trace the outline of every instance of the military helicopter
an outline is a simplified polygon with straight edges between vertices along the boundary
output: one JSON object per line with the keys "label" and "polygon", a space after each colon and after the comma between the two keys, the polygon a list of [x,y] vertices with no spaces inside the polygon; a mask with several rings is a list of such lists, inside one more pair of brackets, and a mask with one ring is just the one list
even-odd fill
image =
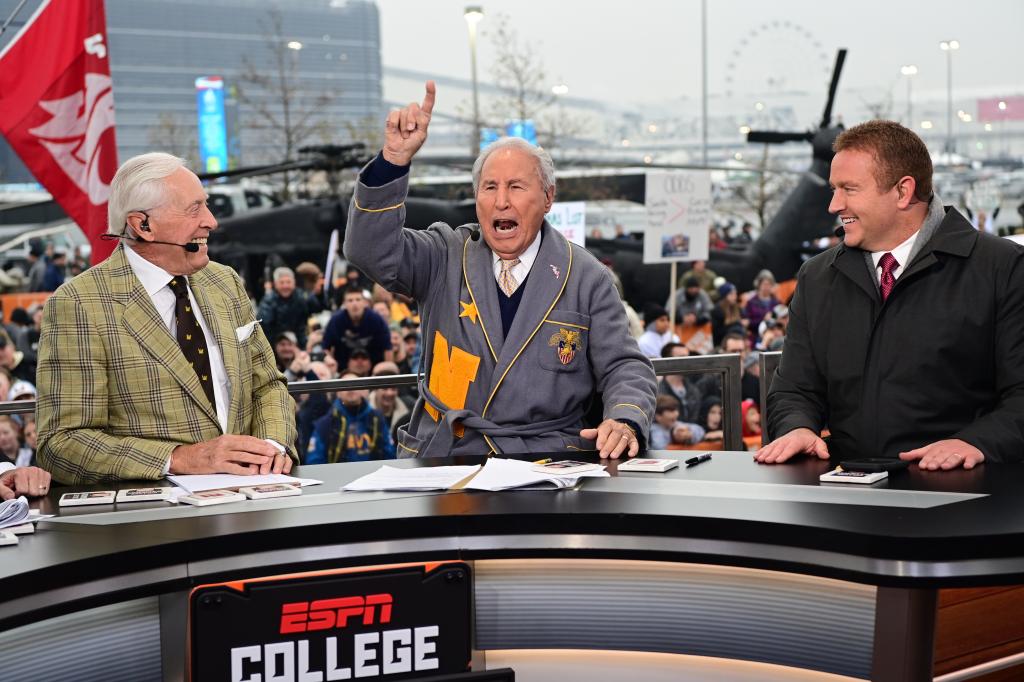
{"label": "military helicopter", "polygon": [[[752,287],[754,278],[761,269],[769,269],[779,281],[791,280],[810,252],[804,245],[835,233],[836,220],[827,210],[831,195],[828,180],[833,156],[832,145],[843,128],[832,124],[832,108],[847,50],[840,49],[836,58],[823,115],[818,129],[804,132],[751,131],[747,138],[748,143],[776,144],[794,141],[811,142],[813,152],[811,165],[758,238],[745,249],[713,250],[707,263],[708,268],[733,283],[741,290]],[[600,257],[610,259],[623,284],[627,300],[635,306],[647,301],[666,301],[669,293],[670,264],[642,265],[643,245],[619,240],[588,240],[587,248]]]}
{"label": "military helicopter", "polygon": [[[373,157],[363,144],[309,146],[299,150],[300,160],[271,165],[251,167],[198,175],[201,180],[237,179],[296,171],[320,171],[326,174],[327,191],[320,197],[289,204],[237,213],[229,205],[211,201],[211,209],[218,220],[219,228],[208,244],[211,259],[235,268],[253,291],[258,291],[258,283],[269,278],[269,271],[278,264],[295,265],[305,260],[323,265],[333,230],[344,232],[350,195],[341,190],[341,177],[344,172],[360,168]],[[472,202],[455,202],[429,198],[411,197],[406,202],[407,224],[423,228],[436,221],[457,225],[474,221],[475,211]]]}

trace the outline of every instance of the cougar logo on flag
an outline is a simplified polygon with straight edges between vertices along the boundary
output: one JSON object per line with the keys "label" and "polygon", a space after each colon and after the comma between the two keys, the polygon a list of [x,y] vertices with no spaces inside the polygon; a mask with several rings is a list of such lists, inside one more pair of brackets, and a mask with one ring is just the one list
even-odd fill
{"label": "cougar logo on flag", "polygon": [[92,264],[97,264],[112,252],[114,244],[101,238],[107,229],[107,212],[111,181],[118,166],[110,58],[103,0],[40,0],[35,12],[26,21],[16,36],[0,49],[0,132],[32,173],[90,240]]}
{"label": "cougar logo on flag", "polygon": [[50,114],[51,118],[44,124],[29,130],[50,153],[58,164],[82,192],[87,194],[92,203],[98,205],[107,201],[111,188],[99,175],[101,148],[99,142],[104,132],[114,126],[114,105],[111,77],[89,72],[85,76],[85,89],[62,99],[40,101],[39,106]]}

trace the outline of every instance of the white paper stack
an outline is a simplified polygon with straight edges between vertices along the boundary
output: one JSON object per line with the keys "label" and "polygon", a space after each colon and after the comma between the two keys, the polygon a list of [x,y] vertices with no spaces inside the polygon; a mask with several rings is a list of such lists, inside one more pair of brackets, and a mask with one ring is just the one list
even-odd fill
{"label": "white paper stack", "polygon": [[26,497],[22,496],[0,503],[0,529],[14,526],[18,526],[25,523],[29,520],[29,504]]}
{"label": "white paper stack", "polygon": [[381,490],[400,491],[423,491],[446,490],[480,470],[480,465],[466,466],[449,466],[401,468],[383,465],[379,469],[349,483],[342,487],[342,491],[377,491]]}
{"label": "white paper stack", "polygon": [[576,487],[582,477],[610,477],[604,466],[596,470],[564,475],[555,475],[534,470],[535,465],[531,462],[491,457],[480,472],[466,485],[466,489],[496,491],[520,488],[543,489],[560,489]]}

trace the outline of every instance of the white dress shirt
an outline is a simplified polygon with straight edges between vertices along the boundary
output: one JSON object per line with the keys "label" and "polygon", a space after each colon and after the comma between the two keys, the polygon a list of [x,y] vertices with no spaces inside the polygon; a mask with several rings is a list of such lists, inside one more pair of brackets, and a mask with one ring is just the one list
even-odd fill
{"label": "white dress shirt", "polygon": [[0,462],[0,475],[2,475],[16,468],[17,468],[14,464],[7,462]]}
{"label": "white dress shirt", "polygon": [[918,230],[905,241],[890,251],[879,251],[870,253],[874,267],[875,279],[876,283],[880,283],[881,269],[879,262],[882,256],[886,253],[891,253],[898,263],[898,267],[893,272],[894,280],[899,278],[899,277],[905,269],[915,242],[920,230]]}
{"label": "white dress shirt", "polygon": [[[521,262],[510,270],[517,283],[517,288],[526,278],[529,274],[538,254],[541,240],[541,234],[539,230],[534,239],[524,252],[518,257]],[[500,284],[501,264],[502,260],[500,256],[492,251],[493,263],[493,270],[496,282]]]}
{"label": "white dress shirt", "polygon": [[[164,323],[173,339],[177,344],[175,313],[176,296],[167,284],[174,276],[135,253],[132,248],[126,246],[124,250],[131,268],[151,299],[159,316]],[[230,389],[222,353],[189,286],[189,298],[205,338],[210,360],[218,421],[223,433],[228,433],[228,414],[230,403]]]}

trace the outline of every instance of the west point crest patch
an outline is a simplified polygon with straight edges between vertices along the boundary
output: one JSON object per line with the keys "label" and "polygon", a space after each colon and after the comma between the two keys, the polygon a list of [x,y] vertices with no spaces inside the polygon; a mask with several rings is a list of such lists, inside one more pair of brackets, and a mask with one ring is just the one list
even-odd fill
{"label": "west point crest patch", "polygon": [[560,362],[564,365],[568,365],[573,359],[577,351],[582,350],[583,343],[580,331],[568,330],[561,327],[558,332],[552,335],[548,341],[548,345],[556,348]]}

